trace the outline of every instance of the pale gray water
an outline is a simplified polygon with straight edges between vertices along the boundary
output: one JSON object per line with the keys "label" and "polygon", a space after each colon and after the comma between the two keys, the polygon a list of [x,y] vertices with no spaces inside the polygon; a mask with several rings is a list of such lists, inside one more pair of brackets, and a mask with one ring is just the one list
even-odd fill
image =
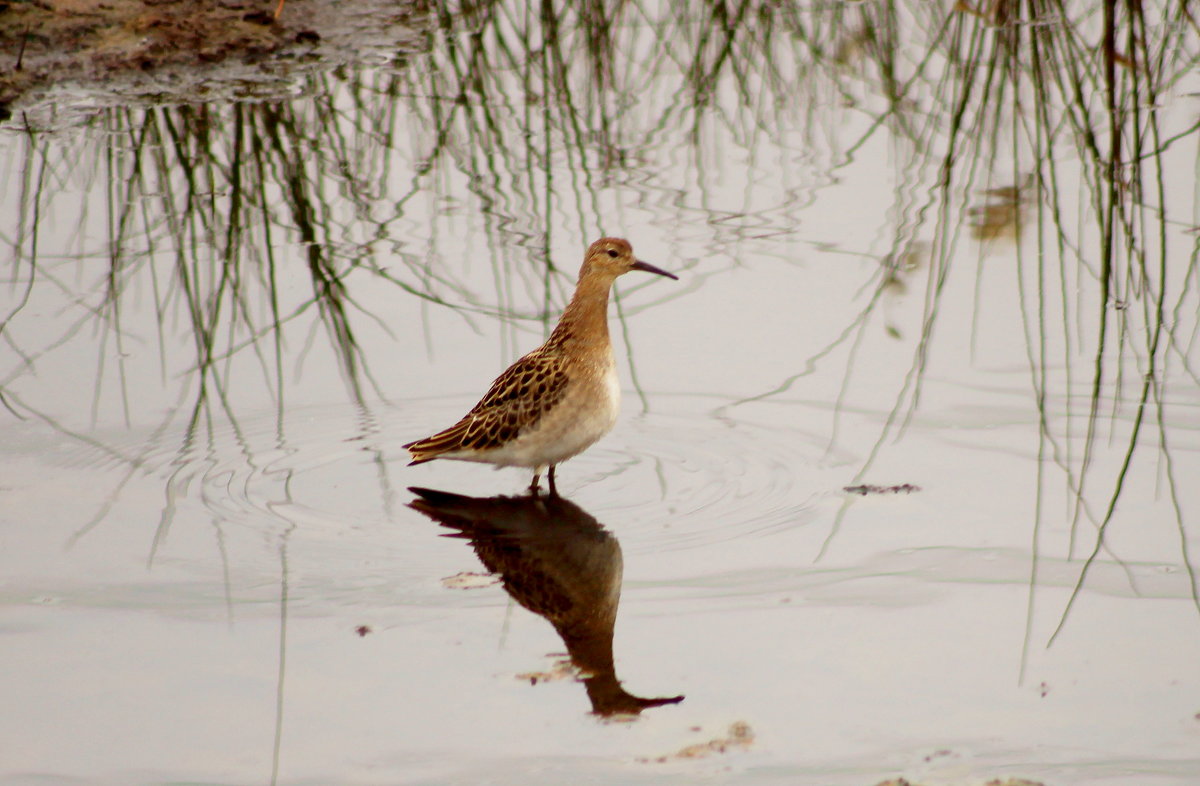
{"label": "pale gray water", "polygon": [[[1200,438],[1194,69],[1157,98],[1161,138],[1184,134],[1161,159],[1147,158],[1145,210],[1129,210],[1144,259],[1119,242],[1108,306],[1100,300],[1101,251],[1094,172],[1059,123],[1053,156],[1036,156],[1025,138],[1015,165],[1008,132],[961,152],[950,194],[932,188],[947,141],[946,96],[919,79],[895,120],[874,125],[888,105],[876,62],[846,41],[837,61],[817,59],[781,11],[770,44],[751,21],[706,105],[683,77],[703,25],[648,10],[666,33],[635,14],[621,18],[613,85],[597,87],[583,61],[568,73],[573,96],[543,103],[542,49],[510,68],[489,38],[483,89],[453,113],[457,72],[473,62],[431,23],[429,45],[400,62],[297,77],[297,97],[283,101],[68,110],[66,127],[29,133],[15,116],[0,134],[0,231],[10,258],[0,302],[0,638],[0,783],[676,783],[695,780],[866,785],[901,776],[922,784],[980,784],[999,777],[1072,784],[1185,785],[1200,779],[1200,610],[1195,599]],[[483,569],[472,548],[409,507],[411,485],[477,496],[521,493],[526,473],[443,461],[407,469],[401,444],[453,422],[506,364],[539,342],[568,295],[584,246],[602,232],[628,236],[639,255],[682,279],[622,278],[612,316],[626,406],[613,434],[559,470],[560,490],[618,542],[624,571],[613,649],[616,677],[636,696],[687,696],[625,722],[597,719],[582,683],[526,676],[551,670],[566,648],[552,627],[493,584],[457,590],[443,580]],[[1042,200],[983,192],[1021,179],[1052,157]],[[700,757],[675,753],[726,736],[736,723],[752,734]],[[970,230],[986,210],[1005,215],[1023,205],[1021,224]],[[916,36],[896,50],[907,75],[924,49]],[[1092,388],[1101,323],[1107,339],[1094,415]],[[860,497],[842,489],[862,483],[915,489]],[[575,19],[559,44],[577,53],[581,26]],[[510,43],[516,19],[483,28]],[[1160,160],[1166,223],[1156,223]],[[1179,50],[1195,53],[1195,34],[1183,31]],[[643,75],[627,63],[655,52]]]}

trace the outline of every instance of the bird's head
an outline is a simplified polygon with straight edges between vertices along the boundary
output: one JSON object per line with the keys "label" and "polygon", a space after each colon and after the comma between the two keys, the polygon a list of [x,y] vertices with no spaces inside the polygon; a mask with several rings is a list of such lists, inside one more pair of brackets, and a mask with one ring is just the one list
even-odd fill
{"label": "bird's head", "polygon": [[677,276],[648,263],[636,259],[629,242],[620,238],[604,237],[591,244],[588,249],[580,273],[581,278],[590,272],[601,273],[613,278],[635,270],[653,273],[677,280]]}

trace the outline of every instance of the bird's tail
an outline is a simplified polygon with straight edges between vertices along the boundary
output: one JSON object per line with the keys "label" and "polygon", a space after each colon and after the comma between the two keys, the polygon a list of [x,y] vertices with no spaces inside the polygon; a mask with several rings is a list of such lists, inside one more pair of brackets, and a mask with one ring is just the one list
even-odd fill
{"label": "bird's tail", "polygon": [[426,445],[429,439],[423,439],[402,446],[410,453],[411,460],[408,466],[412,466],[437,459],[438,451],[429,449]]}
{"label": "bird's tail", "polygon": [[463,446],[463,438],[466,425],[465,421],[429,437],[406,444],[402,447],[408,450],[412,459],[409,466],[420,464],[436,459],[448,452],[456,450]]}

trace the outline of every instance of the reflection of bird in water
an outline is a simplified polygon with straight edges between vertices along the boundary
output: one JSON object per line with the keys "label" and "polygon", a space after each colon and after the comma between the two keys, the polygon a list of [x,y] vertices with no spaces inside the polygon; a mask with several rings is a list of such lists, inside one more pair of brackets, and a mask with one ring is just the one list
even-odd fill
{"label": "reflection of bird in water", "polygon": [[618,416],[620,392],[607,321],[607,308],[610,290],[617,277],[633,270],[647,271],[675,279],[675,275],[636,259],[628,242],[618,238],[602,238],[588,247],[573,297],[548,340],[512,365],[496,379],[486,394],[458,423],[434,435],[405,445],[416,464],[441,458],[532,468],[535,472],[530,489],[536,492],[541,473],[548,468],[550,494],[555,494],[554,468],[557,464],[579,454],[611,430]]}
{"label": "reflection of bird in water", "polygon": [[612,645],[623,571],[622,553],[617,539],[578,506],[560,497],[504,497],[476,498],[427,489],[410,488],[418,497],[409,506],[456,532],[449,536],[467,539],[488,571],[499,575],[507,592],[521,605],[551,622],[564,642],[574,666],[579,669],[596,715],[638,714],[645,708],[680,702],[684,697],[642,698],[624,691],[616,677]]}

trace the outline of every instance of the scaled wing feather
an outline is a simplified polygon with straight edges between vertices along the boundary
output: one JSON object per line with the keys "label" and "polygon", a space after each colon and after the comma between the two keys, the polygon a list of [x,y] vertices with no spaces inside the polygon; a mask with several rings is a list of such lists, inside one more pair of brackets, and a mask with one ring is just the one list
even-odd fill
{"label": "scaled wing feather", "polygon": [[568,379],[558,355],[539,348],[518,360],[498,378],[479,402],[456,424],[427,438],[406,445],[413,458],[412,464],[424,463],[446,453],[461,450],[485,450],[499,446],[517,437],[522,431],[535,425],[541,417],[561,399]]}

